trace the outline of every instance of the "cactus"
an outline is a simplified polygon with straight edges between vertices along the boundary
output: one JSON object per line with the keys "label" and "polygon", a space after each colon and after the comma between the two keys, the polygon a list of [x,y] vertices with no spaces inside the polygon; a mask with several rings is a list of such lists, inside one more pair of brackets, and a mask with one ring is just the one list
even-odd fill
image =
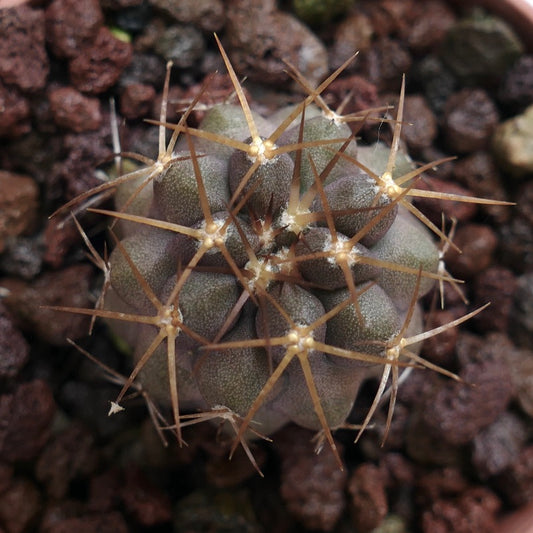
{"label": "cactus", "polygon": [[[254,464],[248,440],[271,434],[290,421],[323,434],[342,465],[331,432],[344,426],[363,380],[382,373],[376,398],[357,435],[367,428],[391,377],[392,383],[385,436],[390,425],[400,375],[415,366],[431,368],[458,380],[457,376],[422,359],[417,350],[422,341],[472,317],[479,309],[443,327],[424,332],[418,300],[438,282],[458,283],[445,270],[435,235],[448,247],[455,244],[408,201],[411,196],[427,196],[466,202],[495,203],[487,200],[418,190],[415,184],[424,171],[441,161],[399,172],[396,166],[402,121],[403,83],[397,115],[393,123],[393,143],[383,160],[382,149],[369,150],[360,158],[354,132],[367,115],[341,116],[328,108],[320,95],[347,63],[316,88],[292,72],[308,94],[299,104],[265,119],[252,112],[226,53],[217,40],[239,103],[212,106],[197,129],[186,122],[201,96],[201,92],[177,124],[166,124],[166,103],[161,111],[159,156],[155,162],[138,155],[140,167],[82,195],[64,209],[106,190],[115,190],[116,211],[90,209],[114,220],[111,232],[116,246],[106,261],[89,245],[96,263],[106,273],[103,293],[95,309],[56,308],[106,319],[115,332],[131,346],[135,366],[109,411],[119,412],[127,390],[140,384],[153,401],[172,412],[172,428],[181,444],[183,425],[220,418],[235,435],[233,450],[241,443]],[[169,143],[165,146],[165,128],[173,130]]]}

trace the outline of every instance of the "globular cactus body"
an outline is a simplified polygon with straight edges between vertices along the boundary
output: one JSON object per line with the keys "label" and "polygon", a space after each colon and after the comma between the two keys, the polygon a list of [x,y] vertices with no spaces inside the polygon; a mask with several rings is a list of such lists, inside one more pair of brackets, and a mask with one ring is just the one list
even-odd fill
{"label": "globular cactus body", "polygon": [[[254,140],[241,124],[219,119],[226,111],[219,105],[207,114],[198,130],[184,131],[192,150],[186,152],[183,141],[177,160],[153,180],[153,196],[144,221],[150,232],[163,232],[164,237],[142,244],[142,234],[127,237],[111,257],[112,286],[117,295],[129,294],[124,303],[135,304],[148,299],[136,278],[140,275],[160,301],[165,301],[180,280],[186,279],[174,296],[183,324],[202,338],[192,338],[183,330],[176,336],[175,359],[180,404],[191,407],[191,397],[203,411],[223,405],[260,430],[271,431],[290,421],[314,430],[341,427],[353,406],[360,383],[385,361],[385,345],[401,331],[401,311],[409,305],[421,270],[420,295],[433,286],[438,264],[438,249],[427,231],[410,213],[399,215],[393,198],[381,193],[375,180],[351,162],[358,150],[352,139],[334,165],[327,166],[352,133],[346,124],[337,125],[312,107],[311,118],[293,126],[270,146],[274,154],[257,163],[259,155],[242,150],[220,150],[220,141],[205,139],[200,132],[209,131],[220,139],[231,138],[253,147]],[[171,400],[164,361],[153,370],[158,380],[151,379],[149,367],[140,374],[143,385],[155,398]],[[310,206],[298,232],[283,224],[283,215],[306,198]],[[415,235],[405,238],[405,251],[395,234],[409,224]],[[259,230],[267,217],[272,221],[270,239]],[[144,349],[136,350],[137,362],[143,358],[148,342],[138,341]],[[411,268],[409,273],[389,269],[390,263]],[[255,139],[256,146],[270,142],[266,136]],[[276,123],[266,127],[262,118],[262,129],[275,131]],[[238,307],[239,291],[246,304]],[[127,254],[135,266],[127,269]],[[164,359],[163,349],[158,348],[157,358]],[[145,255],[137,259],[136,245]],[[175,225],[165,231],[164,222]],[[261,263],[265,271],[252,268]],[[236,139],[237,131],[246,137]]]}
{"label": "globular cactus body", "polygon": [[290,421],[314,430],[321,430],[336,453],[331,430],[342,426],[351,410],[360,384],[370,376],[382,375],[379,392],[363,428],[369,423],[390,374],[393,380],[392,411],[400,366],[408,361],[428,366],[416,353],[421,340],[439,332],[423,332],[417,302],[439,280],[452,280],[440,267],[440,252],[430,231],[447,238],[409,203],[409,195],[417,195],[416,179],[430,164],[417,170],[405,156],[398,172],[401,107],[397,117],[392,147],[358,148],[346,120],[329,111],[315,89],[302,103],[274,114],[271,120],[252,113],[225,52],[221,49],[240,103],[214,105],[196,130],[180,120],[166,149],[161,145],[159,158],[153,165],[118,179],[116,212],[101,212],[118,218],[120,235],[107,267],[109,284],[103,308],[85,313],[106,318],[132,346],[136,366],[113,405],[113,413],[129,387],[137,380],[155,400],[172,408],[175,431],[181,440],[181,427],[192,415],[184,415],[182,409],[199,410],[198,420],[218,412],[237,434],[236,444],[257,432],[269,434]]}

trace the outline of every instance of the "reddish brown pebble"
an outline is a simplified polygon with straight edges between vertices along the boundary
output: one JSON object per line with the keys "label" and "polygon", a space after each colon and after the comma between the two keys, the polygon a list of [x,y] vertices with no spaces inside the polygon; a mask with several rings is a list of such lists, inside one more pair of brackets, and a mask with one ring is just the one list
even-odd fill
{"label": "reddish brown pebble", "polygon": [[487,340],[472,333],[459,329],[458,339],[456,345],[456,355],[459,366],[463,367],[471,363],[481,363],[485,359],[489,360],[500,359],[502,352],[502,348],[506,350],[510,349],[512,345],[508,339],[502,334],[488,335]]}
{"label": "reddish brown pebble", "polygon": [[12,482],[14,470],[14,467],[6,462],[0,461],[0,495],[8,489]]}
{"label": "reddish brown pebble", "polygon": [[93,44],[80,50],[80,54],[72,60],[69,65],[70,74],[73,85],[80,91],[96,94],[103,93],[116,83],[125,67],[130,63],[132,55],[132,45],[122,41],[113,36],[109,29],[102,27],[99,31]]}
{"label": "reddish brown pebble", "polygon": [[156,94],[155,89],[151,86],[138,83],[127,85],[122,94],[120,101],[120,111],[123,116],[129,119],[134,119],[146,116],[149,112]]}
{"label": "reddish brown pebble", "polygon": [[[453,173],[456,180],[473,192],[475,196],[500,201],[508,201],[507,194],[503,186],[498,169],[490,153],[486,151],[479,151],[460,159],[454,166]],[[495,219],[496,222],[501,223],[509,219],[511,212],[509,206],[493,205],[482,205],[478,207]]]}
{"label": "reddish brown pebble", "polygon": [[133,515],[138,522],[143,526],[149,527],[165,523],[170,521],[172,517],[172,510],[170,498],[161,490],[154,485],[136,468],[130,466],[125,473],[125,479],[120,492],[121,498],[128,513]]}
{"label": "reddish brown pebble", "polygon": [[98,0],[85,0],[81,2],[77,0],[53,0],[47,8],[45,13],[46,21],[47,39],[54,54],[60,57],[72,58],[80,54],[81,50],[93,42],[103,22],[103,15]]}
{"label": "reddish brown pebble", "polygon": [[45,308],[40,306],[60,306],[90,308],[92,304],[89,292],[90,280],[93,274],[93,268],[88,265],[75,265],[59,271],[46,273],[30,284],[16,279],[6,278],[2,280],[2,285],[10,292],[4,301],[5,305],[23,326],[32,333],[34,337],[55,345],[65,345],[67,338],[75,339],[86,335],[89,327],[89,317],[69,312],[61,312]]}
{"label": "reddish brown pebble", "polygon": [[425,506],[438,499],[454,497],[464,492],[468,487],[468,482],[458,468],[450,467],[435,469],[421,474],[416,480],[416,494],[417,502]]}
{"label": "reddish brown pebble", "polygon": [[14,86],[6,86],[0,81],[0,108],[1,112],[0,131],[0,137],[15,138],[29,132],[31,128],[30,119],[30,107],[26,98],[22,96]]}
{"label": "reddish brown pebble", "polygon": [[45,47],[45,21],[43,11],[29,8],[26,4],[8,9],[0,9],[0,63],[0,77],[4,83],[15,85],[25,92],[32,92],[42,89],[45,85],[49,70],[49,63]]}
{"label": "reddish brown pebble", "polygon": [[120,490],[124,482],[121,471],[114,467],[110,467],[100,474],[91,478],[90,482],[88,503],[88,507],[91,512],[101,513],[110,511],[117,507],[120,497]]}
{"label": "reddish brown pebble", "polygon": [[377,418],[374,421],[377,425],[376,431],[365,435],[368,440],[373,439],[375,442],[375,455],[370,455],[369,449],[369,457],[378,457],[382,455],[383,450],[396,450],[404,447],[407,427],[410,422],[411,412],[409,408],[400,403],[396,403],[394,410],[394,415],[385,441],[384,442],[386,424],[385,419],[385,409],[383,409],[382,415],[382,419]]}
{"label": "reddish brown pebble", "polygon": [[423,414],[423,419],[428,429],[432,434],[453,446],[459,446],[470,442],[478,433],[481,429],[494,422],[507,407],[512,395],[512,386],[511,379],[507,365],[504,360],[487,360],[467,363],[459,374],[463,382],[459,383],[450,381],[427,400]]}
{"label": "reddish brown pebble", "polygon": [[95,98],[86,97],[72,87],[63,87],[52,91],[49,95],[49,99],[54,121],[59,126],[78,133],[86,131],[96,130],[100,127],[102,120],[99,100]]}
{"label": "reddish brown pebble", "polygon": [[384,485],[388,488],[400,488],[403,486],[408,486],[413,485],[415,478],[415,473],[413,464],[402,454],[397,452],[389,452],[380,461],[379,467],[382,475]]}
{"label": "reddish brown pebble", "polygon": [[415,406],[420,402],[420,398],[430,394],[435,388],[440,386],[442,378],[436,373],[423,370],[418,370],[414,369],[410,374],[408,379],[399,387],[398,398],[401,402],[409,406]]}
{"label": "reddish brown pebble", "polygon": [[459,448],[452,446],[442,438],[440,434],[435,434],[431,431],[428,431],[428,427],[427,423],[424,419],[423,412],[425,408],[433,399],[432,395],[422,397],[424,398],[419,397],[407,429],[407,434],[405,438],[406,445],[405,448],[408,457],[418,464],[424,465],[443,466],[452,466],[459,465],[462,460],[461,450]]}
{"label": "reddish brown pebble", "polygon": [[38,206],[39,189],[34,180],[30,177],[0,170],[0,190],[2,193],[0,196],[0,252],[2,252],[4,245],[4,241],[7,237],[28,234],[34,229],[36,221]]}
{"label": "reddish brown pebble", "polygon": [[[230,442],[226,447],[222,443],[218,442],[220,448],[226,451],[223,455],[217,454],[208,458],[206,463],[205,472],[207,482],[211,486],[219,488],[226,488],[238,486],[252,477],[257,476],[257,470],[250,460],[244,449],[240,446],[233,454],[230,462],[228,461]],[[248,445],[258,468],[262,469],[266,461],[266,452],[262,447],[254,445],[253,442]]]}
{"label": "reddish brown pebble", "polygon": [[[444,181],[452,181],[453,169],[455,164],[455,160],[449,160],[434,166],[425,171],[424,176],[429,176],[438,178]],[[420,160],[426,163],[433,163],[448,156],[448,154],[435,145],[432,145],[425,148],[420,151]]]}
{"label": "reddish brown pebble", "polygon": [[49,385],[39,379],[31,382],[19,385],[13,394],[0,396],[0,458],[10,462],[33,459],[43,447],[48,439],[50,433],[52,420],[56,410],[56,406]]}
{"label": "reddish brown pebble", "polygon": [[37,523],[37,519],[42,506],[40,492],[33,483],[28,480],[20,478],[15,478],[9,488],[0,496],[0,524],[6,528],[6,533],[21,533],[38,530]]}
{"label": "reddish brown pebble", "polygon": [[448,146],[455,153],[468,153],[485,148],[488,144],[492,134],[499,121],[499,115],[495,104],[486,92],[481,89],[473,89],[467,88],[451,95],[446,102],[444,110],[444,132]]}
{"label": "reddish brown pebble", "polygon": [[332,97],[334,109],[341,104],[349,97],[346,105],[341,112],[344,114],[348,114],[356,112],[365,111],[370,108],[378,106],[378,96],[376,86],[357,74],[349,77],[334,80],[325,91],[328,98]]}
{"label": "reddish brown pebble", "polygon": [[[362,13],[355,13],[344,20],[340,22],[335,32],[335,40],[330,55],[331,68],[338,68],[357,51],[363,52],[369,49],[374,30],[368,17]],[[348,67],[353,67],[353,64]]]}
{"label": "reddish brown pebble", "polygon": [[93,437],[88,430],[78,424],[73,424],[60,434],[54,436],[45,447],[38,459],[35,470],[37,479],[45,486],[48,496],[58,500],[64,498],[68,493],[70,482],[74,479],[80,479],[92,473],[97,465],[98,459]]}
{"label": "reddish brown pebble", "polygon": [[451,247],[445,256],[445,262],[450,272],[455,276],[461,279],[469,279],[486,268],[491,264],[493,254],[498,243],[498,238],[494,232],[490,227],[483,225],[470,223],[460,227],[457,231],[453,240],[456,246],[463,252],[459,253]]}
{"label": "reddish brown pebble", "polygon": [[228,6],[225,32],[229,56],[236,71],[262,83],[276,84],[285,83],[290,79],[286,72],[287,66],[282,60],[290,61],[309,82],[314,85],[323,79],[328,70],[326,49],[322,42],[300,21],[288,13],[277,10],[274,0],[233,0]]}
{"label": "reddish brown pebble", "polygon": [[496,495],[488,489],[483,487],[476,487],[468,490],[456,499],[438,500],[432,503],[429,509],[422,513],[422,532],[427,533],[497,533],[496,514],[501,504]]}
{"label": "reddish brown pebble", "polygon": [[[187,108],[187,104],[191,102],[193,98],[185,97],[182,87],[169,87],[167,114],[167,120],[177,122],[181,116],[183,110]],[[156,94],[151,104],[149,116],[155,117],[159,117],[163,97],[162,93]],[[205,116],[206,110],[201,109],[192,112],[190,116],[194,121],[194,125],[198,125],[201,119]],[[205,95],[206,99],[208,99],[210,95]],[[172,104],[175,102],[181,102],[175,105]],[[186,98],[186,103],[182,102]],[[199,119],[196,117],[202,117]]]}
{"label": "reddish brown pebble", "polygon": [[447,32],[454,23],[456,18],[453,12],[447,4],[441,0],[430,0],[428,1],[415,3],[414,7],[409,18],[404,18],[405,23],[402,26],[400,34],[410,48],[418,53],[426,52],[438,46],[444,38]]}
{"label": "reddish brown pebble", "polygon": [[361,59],[362,68],[365,76],[369,81],[377,86],[379,91],[392,91],[396,93],[400,90],[402,75],[410,70],[412,63],[412,58],[408,50],[397,40],[386,38],[382,38],[373,44],[373,45],[364,55]]}
{"label": "reddish brown pebble", "polygon": [[474,318],[474,323],[481,329],[485,331],[500,331],[504,332],[508,329],[513,299],[517,284],[516,278],[511,270],[500,266],[492,266],[479,274],[474,281],[474,296],[473,301],[475,308],[490,302],[491,305],[482,313],[478,315]]}
{"label": "reddish brown pebble", "polygon": [[276,436],[275,442],[278,452],[282,455],[281,478],[281,494],[290,512],[307,528],[328,531],[332,530],[340,517],[345,507],[344,490],[346,479],[346,472],[340,468],[327,442],[323,446],[321,453],[317,455],[314,450],[315,446],[311,439],[313,435],[310,431],[291,426]]}
{"label": "reddish brown pebble", "polygon": [[46,226],[44,234],[45,250],[43,260],[49,265],[56,269],[62,266],[65,256],[73,244],[81,242],[81,237],[79,231],[72,221],[60,220],[58,216],[48,220]]}
{"label": "reddish brown pebble", "polygon": [[377,35],[381,37],[391,34],[399,32],[403,26],[404,21],[412,19],[414,4],[414,0],[385,0],[378,2],[369,2],[365,4],[364,9],[371,20],[372,26]]}
{"label": "reddish brown pebble", "polygon": [[[431,147],[437,135],[437,120],[435,115],[427,103],[426,99],[420,94],[406,96],[403,109],[403,124],[401,132],[401,137],[407,144],[410,155],[420,154],[426,149]],[[384,106],[392,106],[397,110],[399,103],[399,97],[395,94],[387,94],[381,97],[380,104]],[[385,137],[389,143],[392,138],[392,132],[385,132]]]}
{"label": "reddish brown pebble", "polygon": [[378,527],[387,514],[388,510],[387,498],[381,473],[378,467],[370,463],[366,463],[358,466],[354,471],[348,483],[348,491],[351,497],[350,510],[353,524],[357,531],[363,533],[368,532]]}
{"label": "reddish brown pebble", "polygon": [[[454,313],[454,317],[457,318],[467,313],[468,312],[465,305],[463,297],[468,297],[469,293],[468,288],[470,288],[458,283],[457,288],[452,285],[452,283],[446,282],[443,285],[443,299],[445,308],[452,311]],[[440,289],[436,286],[434,290],[435,305],[440,306]]]}
{"label": "reddish brown pebble", "polygon": [[[193,110],[190,116],[194,124],[199,124],[204,117],[208,109],[212,106],[226,102],[234,92],[234,87],[228,74],[215,73],[214,75],[209,75],[209,91],[202,94],[201,100],[205,107],[202,106],[197,109]],[[174,108],[178,119],[188,104],[204,90],[203,83],[208,80],[204,78],[204,82],[190,86],[184,91],[178,87],[174,87],[175,94],[172,94],[172,87],[170,90],[169,101],[177,102]],[[152,112],[157,117],[161,104],[161,97],[159,94],[153,103]],[[245,86],[243,86],[244,93],[248,101],[252,99],[251,95]]]}
{"label": "reddish brown pebble", "polygon": [[402,137],[406,142],[411,151],[416,152],[426,147],[431,146],[437,135],[437,119],[427,103],[424,97],[420,95],[413,95],[405,97],[404,112],[404,121],[408,123],[402,127]]}
{"label": "reddish brown pebble", "polygon": [[15,326],[10,316],[5,313],[2,307],[0,307],[0,379],[7,378],[14,378],[26,363],[29,356],[30,348],[27,342]]}

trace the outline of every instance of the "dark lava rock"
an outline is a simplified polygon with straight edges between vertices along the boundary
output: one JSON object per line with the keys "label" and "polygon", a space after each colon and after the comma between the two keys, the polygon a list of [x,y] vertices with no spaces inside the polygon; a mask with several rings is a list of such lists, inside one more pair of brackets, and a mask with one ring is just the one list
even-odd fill
{"label": "dark lava rock", "polygon": [[92,434],[80,424],[74,423],[58,434],[52,437],[40,455],[36,465],[36,477],[45,487],[49,497],[59,500],[65,497],[68,493],[71,481],[86,477],[93,472],[98,463],[98,454]]}
{"label": "dark lava rock", "polygon": [[507,332],[510,321],[510,316],[513,299],[517,286],[516,278],[512,271],[504,267],[498,266],[493,266],[480,273],[474,282],[474,305],[477,307],[490,302],[490,306],[474,318],[474,322],[481,330],[489,332],[494,331],[498,331]]}
{"label": "dark lava rock", "polygon": [[224,3],[222,0],[180,0],[178,3],[173,0],[152,0],[151,3],[158,9],[167,14],[178,22],[195,26],[207,32],[219,31],[223,27],[225,22]]}
{"label": "dark lava rock", "polygon": [[517,280],[517,285],[515,293],[511,312],[512,316],[512,321],[510,331],[516,343],[525,346],[531,346],[531,340],[533,337],[533,271],[520,276]]}
{"label": "dark lava rock", "polygon": [[20,384],[13,393],[0,396],[0,458],[9,462],[34,459],[49,438],[53,418],[56,410],[56,405],[49,385],[40,379],[31,382]]}
{"label": "dark lava rock", "polygon": [[0,358],[0,379],[5,378],[11,378],[15,377],[28,360],[30,349],[29,345],[25,339],[13,323],[11,318],[1,306],[0,309],[0,354],[3,354]]}
{"label": "dark lava rock", "polygon": [[505,105],[516,111],[522,110],[533,103],[533,55],[523,55],[506,73],[501,84],[498,94],[499,100]]}
{"label": "dark lava rock", "polygon": [[473,440],[473,453],[472,460],[479,476],[483,479],[493,476],[500,473],[514,463],[527,439],[527,430],[525,424],[515,414],[506,412],[492,424],[481,431]]}
{"label": "dark lava rock", "polygon": [[440,115],[449,97],[456,88],[457,84],[456,78],[437,56],[431,54],[421,58],[415,65],[413,69],[413,78],[421,84],[423,92],[430,106],[436,113]]}
{"label": "dark lava rock", "polygon": [[449,96],[444,109],[443,126],[447,144],[452,151],[458,153],[469,153],[487,147],[490,139],[499,121],[499,115],[495,104],[486,92],[481,89],[464,89]]}
{"label": "dark lava rock", "polygon": [[155,44],[155,51],[166,60],[171,60],[173,64],[180,68],[188,68],[198,63],[204,53],[205,45],[204,39],[200,31],[193,27],[178,24],[166,28],[159,34]]}
{"label": "dark lava rock", "polygon": [[441,51],[441,57],[447,65],[464,83],[490,83],[499,78],[518,57],[522,52],[523,48],[522,44],[512,29],[502,20],[493,16],[478,13],[470,17],[462,19],[450,29],[443,43]]}

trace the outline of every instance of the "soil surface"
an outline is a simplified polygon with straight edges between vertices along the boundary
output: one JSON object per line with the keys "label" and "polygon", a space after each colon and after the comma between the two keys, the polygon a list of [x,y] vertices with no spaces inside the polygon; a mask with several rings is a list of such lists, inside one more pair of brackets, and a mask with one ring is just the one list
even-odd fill
{"label": "soil surface", "polygon": [[[362,0],[355,2],[278,2],[271,0],[33,0],[0,10],[0,533],[197,532],[381,531],[442,533],[499,532],[498,520],[533,500],[533,149],[527,145],[533,133],[533,59],[510,28],[482,12],[466,12],[443,0]],[[126,411],[108,419],[106,414],[118,391],[115,377],[70,344],[68,338],[123,376],[131,367],[119,344],[97,320],[89,337],[90,317],[56,312],[41,306],[94,307],[102,282],[100,270],[88,259],[86,246],[71,218],[47,218],[61,205],[102,182],[113,159],[111,100],[118,116],[121,150],[157,156],[157,130],[142,119],[158,118],[167,59],[173,61],[168,119],[174,122],[209,74],[216,72],[202,101],[206,105],[230,98],[233,90],[212,35],[218,33],[256,110],[267,113],[302,96],[282,60],[292,63],[316,85],[358,49],[359,55],[323,94],[332,109],[344,102],[344,114],[397,103],[403,73],[408,83],[402,140],[414,160],[422,164],[453,154],[458,157],[425,174],[421,188],[517,202],[513,208],[419,199],[415,204],[437,225],[457,219],[454,241],[463,253],[448,252],[445,259],[450,274],[466,281],[460,288],[468,303],[451,284],[445,287],[446,310],[439,309],[437,291],[424,301],[428,328],[444,324],[488,302],[493,304],[471,321],[426,342],[422,353],[428,360],[460,375],[462,383],[428,371],[415,371],[401,387],[389,438],[382,447],[379,433],[386,419],[386,407],[376,417],[374,427],[354,446],[354,433],[344,429],[334,434],[347,468],[340,471],[327,445],[316,455],[312,432],[290,426],[273,436],[273,444],[259,443],[252,450],[266,477],[260,478],[241,449],[228,461],[229,442],[218,442],[216,426],[198,425],[183,429],[187,446],[180,449],[170,437],[165,448],[150,420],[151,400],[140,396],[129,401]],[[105,254],[105,221],[81,209],[76,215],[98,252]],[[360,133],[361,143],[392,139],[389,125],[369,120]],[[367,382],[356,402],[350,422],[362,422],[378,385]],[[93,201],[105,207],[109,199],[102,194]],[[203,112],[195,110],[190,123],[197,123]]]}

